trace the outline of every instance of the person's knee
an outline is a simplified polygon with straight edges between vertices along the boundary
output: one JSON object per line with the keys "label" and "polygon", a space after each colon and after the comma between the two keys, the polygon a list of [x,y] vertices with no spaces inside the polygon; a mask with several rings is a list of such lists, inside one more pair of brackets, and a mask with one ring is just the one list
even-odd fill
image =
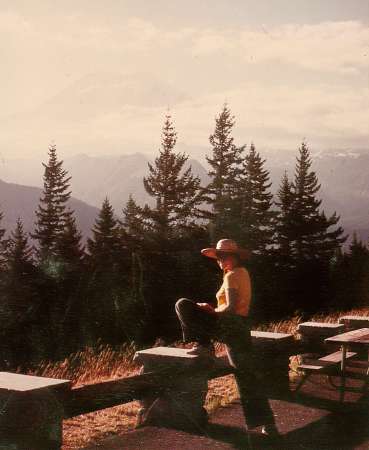
{"label": "person's knee", "polygon": [[194,303],[192,301],[186,298],[180,298],[180,299],[176,301],[175,306],[176,311],[179,312],[184,310],[182,309],[186,309],[190,303]]}

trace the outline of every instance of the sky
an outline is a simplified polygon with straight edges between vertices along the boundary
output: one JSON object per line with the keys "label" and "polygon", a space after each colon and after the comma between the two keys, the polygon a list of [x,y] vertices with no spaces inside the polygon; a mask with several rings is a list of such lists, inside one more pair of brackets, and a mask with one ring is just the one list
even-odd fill
{"label": "sky", "polygon": [[304,138],[313,149],[340,148],[369,148],[369,2],[365,0],[257,0],[146,0],[122,1],[112,0],[66,0],[62,2],[35,0],[0,0],[0,53],[2,61],[0,75],[0,158],[44,156],[50,143],[55,143],[62,157],[82,153],[94,155],[125,154],[137,151],[152,154],[158,150],[165,114],[171,114],[178,134],[178,148],[201,160],[210,151],[209,136],[214,129],[215,119],[226,101],[237,121],[234,130],[236,144],[243,145],[253,141],[258,149],[284,150],[297,148]]}

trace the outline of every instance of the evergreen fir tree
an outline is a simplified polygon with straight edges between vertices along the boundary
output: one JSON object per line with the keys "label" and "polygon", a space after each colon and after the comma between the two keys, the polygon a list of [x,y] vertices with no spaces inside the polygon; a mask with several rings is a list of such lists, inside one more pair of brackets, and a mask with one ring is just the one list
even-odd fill
{"label": "evergreen fir tree", "polygon": [[38,243],[37,253],[40,261],[44,262],[49,259],[57,256],[57,244],[59,236],[63,232],[65,225],[72,213],[71,211],[67,210],[66,206],[71,194],[69,190],[69,182],[71,178],[67,176],[67,171],[63,169],[63,161],[58,161],[55,145],[50,145],[48,154],[49,159],[47,164],[43,163],[45,169],[43,179],[44,183],[43,194],[40,200],[36,214],[37,220],[35,230],[31,235]]}
{"label": "evergreen fir tree", "polygon": [[8,241],[6,256],[7,260],[7,270],[11,272],[18,273],[22,273],[26,271],[25,269],[31,265],[33,265],[33,255],[31,247],[29,246],[27,237],[24,231],[23,223],[18,217],[15,230],[11,232],[11,236]]}
{"label": "evergreen fir tree", "polygon": [[148,164],[149,168],[149,175],[143,179],[145,189],[149,195],[155,198],[156,204],[153,209],[147,205],[143,209],[143,216],[150,221],[153,232],[161,242],[166,242],[173,233],[179,233],[186,229],[196,226],[196,220],[201,214],[199,206],[202,201],[200,190],[200,179],[192,174],[192,167],[185,169],[184,166],[189,157],[183,153],[175,153],[174,149],[177,141],[177,134],[172,123],[171,116],[167,115],[165,121],[162,134],[161,150],[159,150],[159,155],[155,160],[154,164]]}
{"label": "evergreen fir tree", "polygon": [[297,161],[293,186],[293,205],[291,213],[291,217],[293,230],[293,239],[294,253],[297,263],[307,260],[323,260],[328,261],[333,257],[336,250],[347,238],[347,236],[342,237],[343,230],[340,226],[332,230],[331,228],[338,224],[339,218],[335,213],[327,218],[324,211],[320,211],[321,200],[317,199],[316,195],[320,188],[317,177],[314,171],[311,171],[311,161],[308,147],[304,141],[299,150],[299,154]]}
{"label": "evergreen fir tree", "polygon": [[102,207],[99,213],[92,230],[92,238],[88,238],[87,242],[87,246],[89,253],[89,259],[92,263],[93,267],[111,270],[112,268],[110,264],[115,263],[115,258],[119,249],[119,231],[118,222],[114,215],[114,211],[107,197],[103,202]]}
{"label": "evergreen fir tree", "polygon": [[336,309],[341,309],[345,310],[357,307],[366,307],[369,303],[369,250],[368,246],[360,240],[355,231],[351,242],[347,251],[339,255],[335,262],[333,269],[333,282],[335,290],[332,296],[331,306]]}
{"label": "evergreen fir tree", "polygon": [[279,208],[276,229],[276,267],[280,266],[279,277],[286,286],[283,299],[284,307],[293,308],[290,312],[301,310],[311,313],[321,309],[331,301],[332,287],[332,267],[338,250],[347,237],[342,237],[343,229],[337,225],[339,218],[335,213],[327,218],[324,212],[320,210],[321,202],[316,196],[320,188],[316,174],[311,169],[311,161],[308,147],[304,141],[299,149],[295,171],[294,181],[290,183],[286,174],[283,179],[279,190],[277,204]]}
{"label": "evergreen fir tree", "polygon": [[132,195],[130,195],[125,207],[123,209],[123,219],[121,222],[121,227],[123,246],[131,250],[136,250],[141,247],[144,241],[145,234],[148,226],[143,216],[143,209],[137,204]]}
{"label": "evergreen fir tree", "polygon": [[216,120],[214,133],[210,135],[209,140],[212,147],[212,155],[205,157],[210,166],[208,174],[211,180],[205,190],[205,199],[212,209],[207,215],[210,219],[210,224],[211,240],[214,241],[226,235],[231,236],[234,223],[232,223],[232,211],[236,188],[235,183],[238,179],[241,172],[240,166],[242,161],[241,155],[244,147],[238,148],[234,143],[234,139],[232,135],[235,119],[226,103]]}
{"label": "evergreen fir tree", "polygon": [[24,230],[22,221],[18,218],[15,229],[11,232],[6,250],[6,269],[1,288],[3,301],[2,306],[3,331],[6,331],[1,341],[8,342],[10,353],[10,357],[14,364],[19,364],[29,361],[32,343],[32,327],[37,319],[37,311],[40,306],[37,284],[38,279],[36,267],[34,266],[33,253]]}
{"label": "evergreen fir tree", "polygon": [[242,243],[252,250],[255,255],[267,255],[272,245],[273,241],[275,212],[271,210],[273,196],[270,190],[269,173],[264,167],[265,162],[255,148],[254,144],[251,144],[250,149],[243,161],[241,178],[237,183],[237,195],[236,200],[238,204],[239,212],[236,216],[236,222],[240,228],[239,239]]}
{"label": "evergreen fir tree", "polygon": [[277,261],[281,264],[287,266],[292,263],[292,242],[293,238],[292,217],[292,209],[294,196],[293,193],[293,186],[289,179],[286,171],[285,171],[279,188],[277,192],[277,200],[275,203],[278,208],[275,230],[276,232],[276,242],[278,256]]}
{"label": "evergreen fir tree", "polygon": [[86,277],[85,273],[84,248],[81,243],[82,236],[77,228],[75,217],[71,214],[67,216],[63,229],[58,237],[56,249],[57,253],[57,260],[60,266],[58,276],[56,280],[56,290],[55,299],[50,308],[53,319],[54,327],[54,333],[56,337],[56,348],[59,352],[59,357],[62,358],[68,354],[78,350],[82,339],[81,332],[83,305],[83,297]]}
{"label": "evergreen fir tree", "polygon": [[114,210],[106,197],[92,230],[92,238],[87,239],[87,261],[89,273],[85,307],[83,314],[85,318],[84,331],[93,340],[101,339],[107,343],[116,344],[118,339],[124,335],[124,330],[120,329],[121,320],[120,316],[121,310],[119,302],[123,300],[119,294],[121,290],[121,286],[127,284],[126,268],[122,269],[123,251],[122,253],[118,222],[114,215]]}
{"label": "evergreen fir tree", "polygon": [[[7,247],[7,240],[5,239],[4,238],[6,230],[4,228],[0,227],[0,273],[3,268],[4,268],[5,256],[6,251]],[[0,223],[2,222],[3,218],[3,212],[0,211]]]}
{"label": "evergreen fir tree", "polygon": [[72,269],[79,265],[83,259],[84,255],[84,248],[81,243],[82,239],[82,233],[77,229],[76,220],[72,214],[68,214],[65,221],[63,229],[60,233],[58,239],[56,248],[59,259],[60,258],[64,265],[68,265]]}
{"label": "evergreen fir tree", "polygon": [[191,166],[185,167],[189,157],[183,153],[177,153],[175,150],[177,135],[170,115],[166,115],[162,132],[161,146],[153,164],[149,164],[149,174],[144,179],[144,186],[149,195],[156,201],[154,206],[145,205],[142,211],[144,230],[142,269],[144,286],[144,297],[147,302],[146,310],[154,312],[150,318],[154,324],[149,332],[169,334],[169,330],[175,322],[173,317],[175,300],[178,294],[178,264],[180,250],[186,243],[188,238],[202,228],[200,221],[202,217],[201,205],[203,201],[202,191],[199,177],[193,175]]}

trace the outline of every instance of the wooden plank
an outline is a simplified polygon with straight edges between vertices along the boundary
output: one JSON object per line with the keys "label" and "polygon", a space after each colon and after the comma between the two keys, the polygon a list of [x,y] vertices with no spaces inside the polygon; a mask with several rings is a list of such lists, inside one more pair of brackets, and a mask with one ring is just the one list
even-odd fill
{"label": "wooden plank", "polygon": [[158,347],[150,348],[142,350],[136,351],[133,360],[138,363],[146,366],[147,364],[164,365],[170,366],[179,364],[181,365],[188,366],[198,362],[202,358],[198,355],[194,355],[188,354],[189,349],[184,349],[173,347],[168,347],[160,346]]}
{"label": "wooden plank", "polygon": [[360,329],[354,330],[334,336],[325,339],[326,342],[347,343],[352,343],[369,344],[369,328],[364,328]]}
{"label": "wooden plank", "polygon": [[250,332],[254,342],[263,340],[277,342],[293,341],[293,335],[291,334],[277,332],[255,331],[254,330]]}
{"label": "wooden plank", "polygon": [[297,329],[299,333],[305,337],[318,338],[326,336],[331,336],[339,333],[344,331],[344,325],[336,323],[314,322],[305,322],[299,324]]}
{"label": "wooden plank", "polygon": [[298,368],[306,371],[314,371],[319,372],[326,368],[327,367],[331,367],[335,364],[321,364],[323,363],[316,361],[318,362],[304,363],[299,365]]}
{"label": "wooden plank", "polygon": [[[103,409],[144,398],[147,394],[154,395],[159,394],[168,387],[179,382],[184,382],[184,387],[190,378],[194,373],[194,367],[181,367],[177,369],[172,367],[157,371],[89,385],[81,386],[73,389],[63,397],[62,401],[64,406],[64,410],[65,418],[71,417]],[[234,372],[234,368],[227,363],[227,357],[219,357],[214,361],[213,366],[198,368],[196,374],[202,373],[210,379],[230,374]]]}
{"label": "wooden plank", "polygon": [[[332,353],[323,357],[319,358],[319,361],[337,363],[341,362],[342,358],[342,353],[341,351],[337,351],[337,352]],[[348,359],[352,358],[358,354],[354,352],[347,352],[346,355],[346,359]]]}
{"label": "wooden plank", "polygon": [[300,323],[297,328],[304,327],[322,328],[337,329],[342,329],[342,328],[341,324],[325,322],[323,322],[308,321],[306,322]]}
{"label": "wooden plank", "polygon": [[189,349],[185,349],[174,347],[169,347],[160,346],[151,348],[147,349],[136,351],[137,354],[162,357],[185,359],[197,359],[199,355],[194,355],[188,354]]}
{"label": "wooden plank", "polygon": [[359,337],[356,342],[361,343],[359,344],[369,345],[369,334],[367,334],[367,335]]}
{"label": "wooden plank", "polygon": [[[329,368],[337,365],[341,362],[342,358],[342,352],[338,351],[325,356],[318,359],[312,360],[308,362],[300,364],[297,368],[309,371],[322,371],[327,368]],[[352,358],[358,354],[354,352],[346,352],[346,360]]]}
{"label": "wooden plank", "polygon": [[20,374],[16,373],[4,372],[0,372],[0,391],[17,392],[28,392],[46,389],[49,388],[54,388],[67,387],[71,385],[70,380],[58,379],[43,377]]}
{"label": "wooden plank", "polygon": [[340,317],[339,322],[345,325],[345,327],[350,328],[357,329],[362,328],[369,327],[369,316],[368,316],[347,315],[345,316]]}

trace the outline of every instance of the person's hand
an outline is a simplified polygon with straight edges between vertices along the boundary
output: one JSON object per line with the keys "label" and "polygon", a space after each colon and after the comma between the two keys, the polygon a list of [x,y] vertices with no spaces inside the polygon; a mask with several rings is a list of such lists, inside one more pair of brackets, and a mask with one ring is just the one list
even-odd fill
{"label": "person's hand", "polygon": [[197,304],[200,308],[205,310],[211,313],[214,313],[215,312],[213,307],[210,304],[206,303],[197,303]]}

